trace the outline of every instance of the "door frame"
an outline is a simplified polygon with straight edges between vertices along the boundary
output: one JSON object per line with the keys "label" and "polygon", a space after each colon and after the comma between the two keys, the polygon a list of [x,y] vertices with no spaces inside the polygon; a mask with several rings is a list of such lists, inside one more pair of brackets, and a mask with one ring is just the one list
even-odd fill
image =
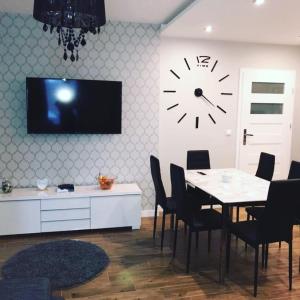
{"label": "door frame", "polygon": [[239,87],[238,100],[237,121],[236,144],[236,153],[235,168],[239,168],[240,155],[240,151],[242,140],[241,129],[242,131],[242,119],[243,103],[242,99],[243,93],[243,86],[244,76],[245,72],[250,71],[272,71],[276,72],[283,71],[287,71],[293,73],[294,73],[294,87],[292,90],[292,97],[290,105],[290,136],[288,140],[289,146],[289,150],[287,154],[288,156],[288,161],[291,161],[292,147],[293,126],[294,118],[295,91],[296,77],[296,72],[295,70],[285,69],[277,69],[255,68],[241,68],[240,71]]}

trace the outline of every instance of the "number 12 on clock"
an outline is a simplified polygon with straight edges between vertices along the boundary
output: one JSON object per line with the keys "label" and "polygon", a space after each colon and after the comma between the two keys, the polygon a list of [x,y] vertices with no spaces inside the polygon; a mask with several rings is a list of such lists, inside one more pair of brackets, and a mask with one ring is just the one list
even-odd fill
{"label": "number 12 on clock", "polygon": [[198,56],[196,57],[197,59],[197,66],[200,67],[208,67],[211,57],[209,56]]}

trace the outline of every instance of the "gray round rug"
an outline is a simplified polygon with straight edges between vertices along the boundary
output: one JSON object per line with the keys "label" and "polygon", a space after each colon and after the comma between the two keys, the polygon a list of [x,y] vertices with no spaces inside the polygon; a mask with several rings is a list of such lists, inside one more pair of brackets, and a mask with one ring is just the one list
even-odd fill
{"label": "gray round rug", "polygon": [[84,283],[94,277],[106,268],[109,262],[109,258],[103,249],[93,244],[85,242],[73,240],[61,240],[35,245],[16,254],[6,262],[2,268],[2,274],[5,279],[27,278],[44,277],[49,279],[53,290],[69,287]]}

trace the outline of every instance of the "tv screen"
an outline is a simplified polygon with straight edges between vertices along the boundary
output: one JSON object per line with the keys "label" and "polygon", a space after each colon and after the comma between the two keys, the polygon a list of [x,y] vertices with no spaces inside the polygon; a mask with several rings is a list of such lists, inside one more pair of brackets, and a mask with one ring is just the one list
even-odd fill
{"label": "tv screen", "polygon": [[122,82],[66,79],[36,78],[26,78],[27,94],[27,131],[32,134],[63,133],[117,134],[121,134],[122,94]]}

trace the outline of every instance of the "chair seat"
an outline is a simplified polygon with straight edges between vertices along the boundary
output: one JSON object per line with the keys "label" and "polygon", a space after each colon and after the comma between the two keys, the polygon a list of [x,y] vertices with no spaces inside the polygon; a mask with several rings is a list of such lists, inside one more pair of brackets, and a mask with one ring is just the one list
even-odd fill
{"label": "chair seat", "polygon": [[[253,217],[257,220],[262,217],[264,211],[264,207],[248,207],[247,206],[246,211],[249,215]],[[300,215],[298,216],[296,216],[294,221],[294,225],[300,225]]]}
{"label": "chair seat", "polygon": [[191,198],[193,198],[193,201],[197,202],[198,205],[216,205],[220,203],[214,198],[210,196],[210,195],[199,189],[188,186],[187,189],[188,196]]}
{"label": "chair seat", "polygon": [[166,203],[166,208],[164,208],[168,211],[167,212],[171,213],[175,213],[176,209],[176,204],[175,200],[172,199],[174,198],[168,197]]}
{"label": "chair seat", "polygon": [[296,214],[295,221],[294,220],[294,225],[300,225],[300,215],[298,214]]}
{"label": "chair seat", "polygon": [[245,209],[248,214],[256,219],[259,219],[263,214],[265,207],[246,207],[246,209]]}
{"label": "chair seat", "polygon": [[254,246],[258,244],[259,242],[257,235],[257,226],[258,226],[256,221],[241,221],[243,222],[231,223],[230,226],[230,231],[248,244],[249,244]]}
{"label": "chair seat", "polygon": [[191,222],[187,222],[189,226],[191,226],[193,231],[211,230],[220,229],[222,225],[222,216],[220,213],[213,209],[202,209],[196,212],[195,212],[193,218],[192,216]]}
{"label": "chair seat", "polygon": [[285,239],[280,237],[274,231],[275,235],[268,236],[268,240],[263,240],[261,236],[258,236],[257,225],[258,227],[258,222],[256,221],[242,221],[244,222],[231,223],[230,226],[230,231],[237,236],[242,240],[248,244],[254,247],[260,244],[265,243],[270,243],[282,241],[286,241],[289,242]]}

